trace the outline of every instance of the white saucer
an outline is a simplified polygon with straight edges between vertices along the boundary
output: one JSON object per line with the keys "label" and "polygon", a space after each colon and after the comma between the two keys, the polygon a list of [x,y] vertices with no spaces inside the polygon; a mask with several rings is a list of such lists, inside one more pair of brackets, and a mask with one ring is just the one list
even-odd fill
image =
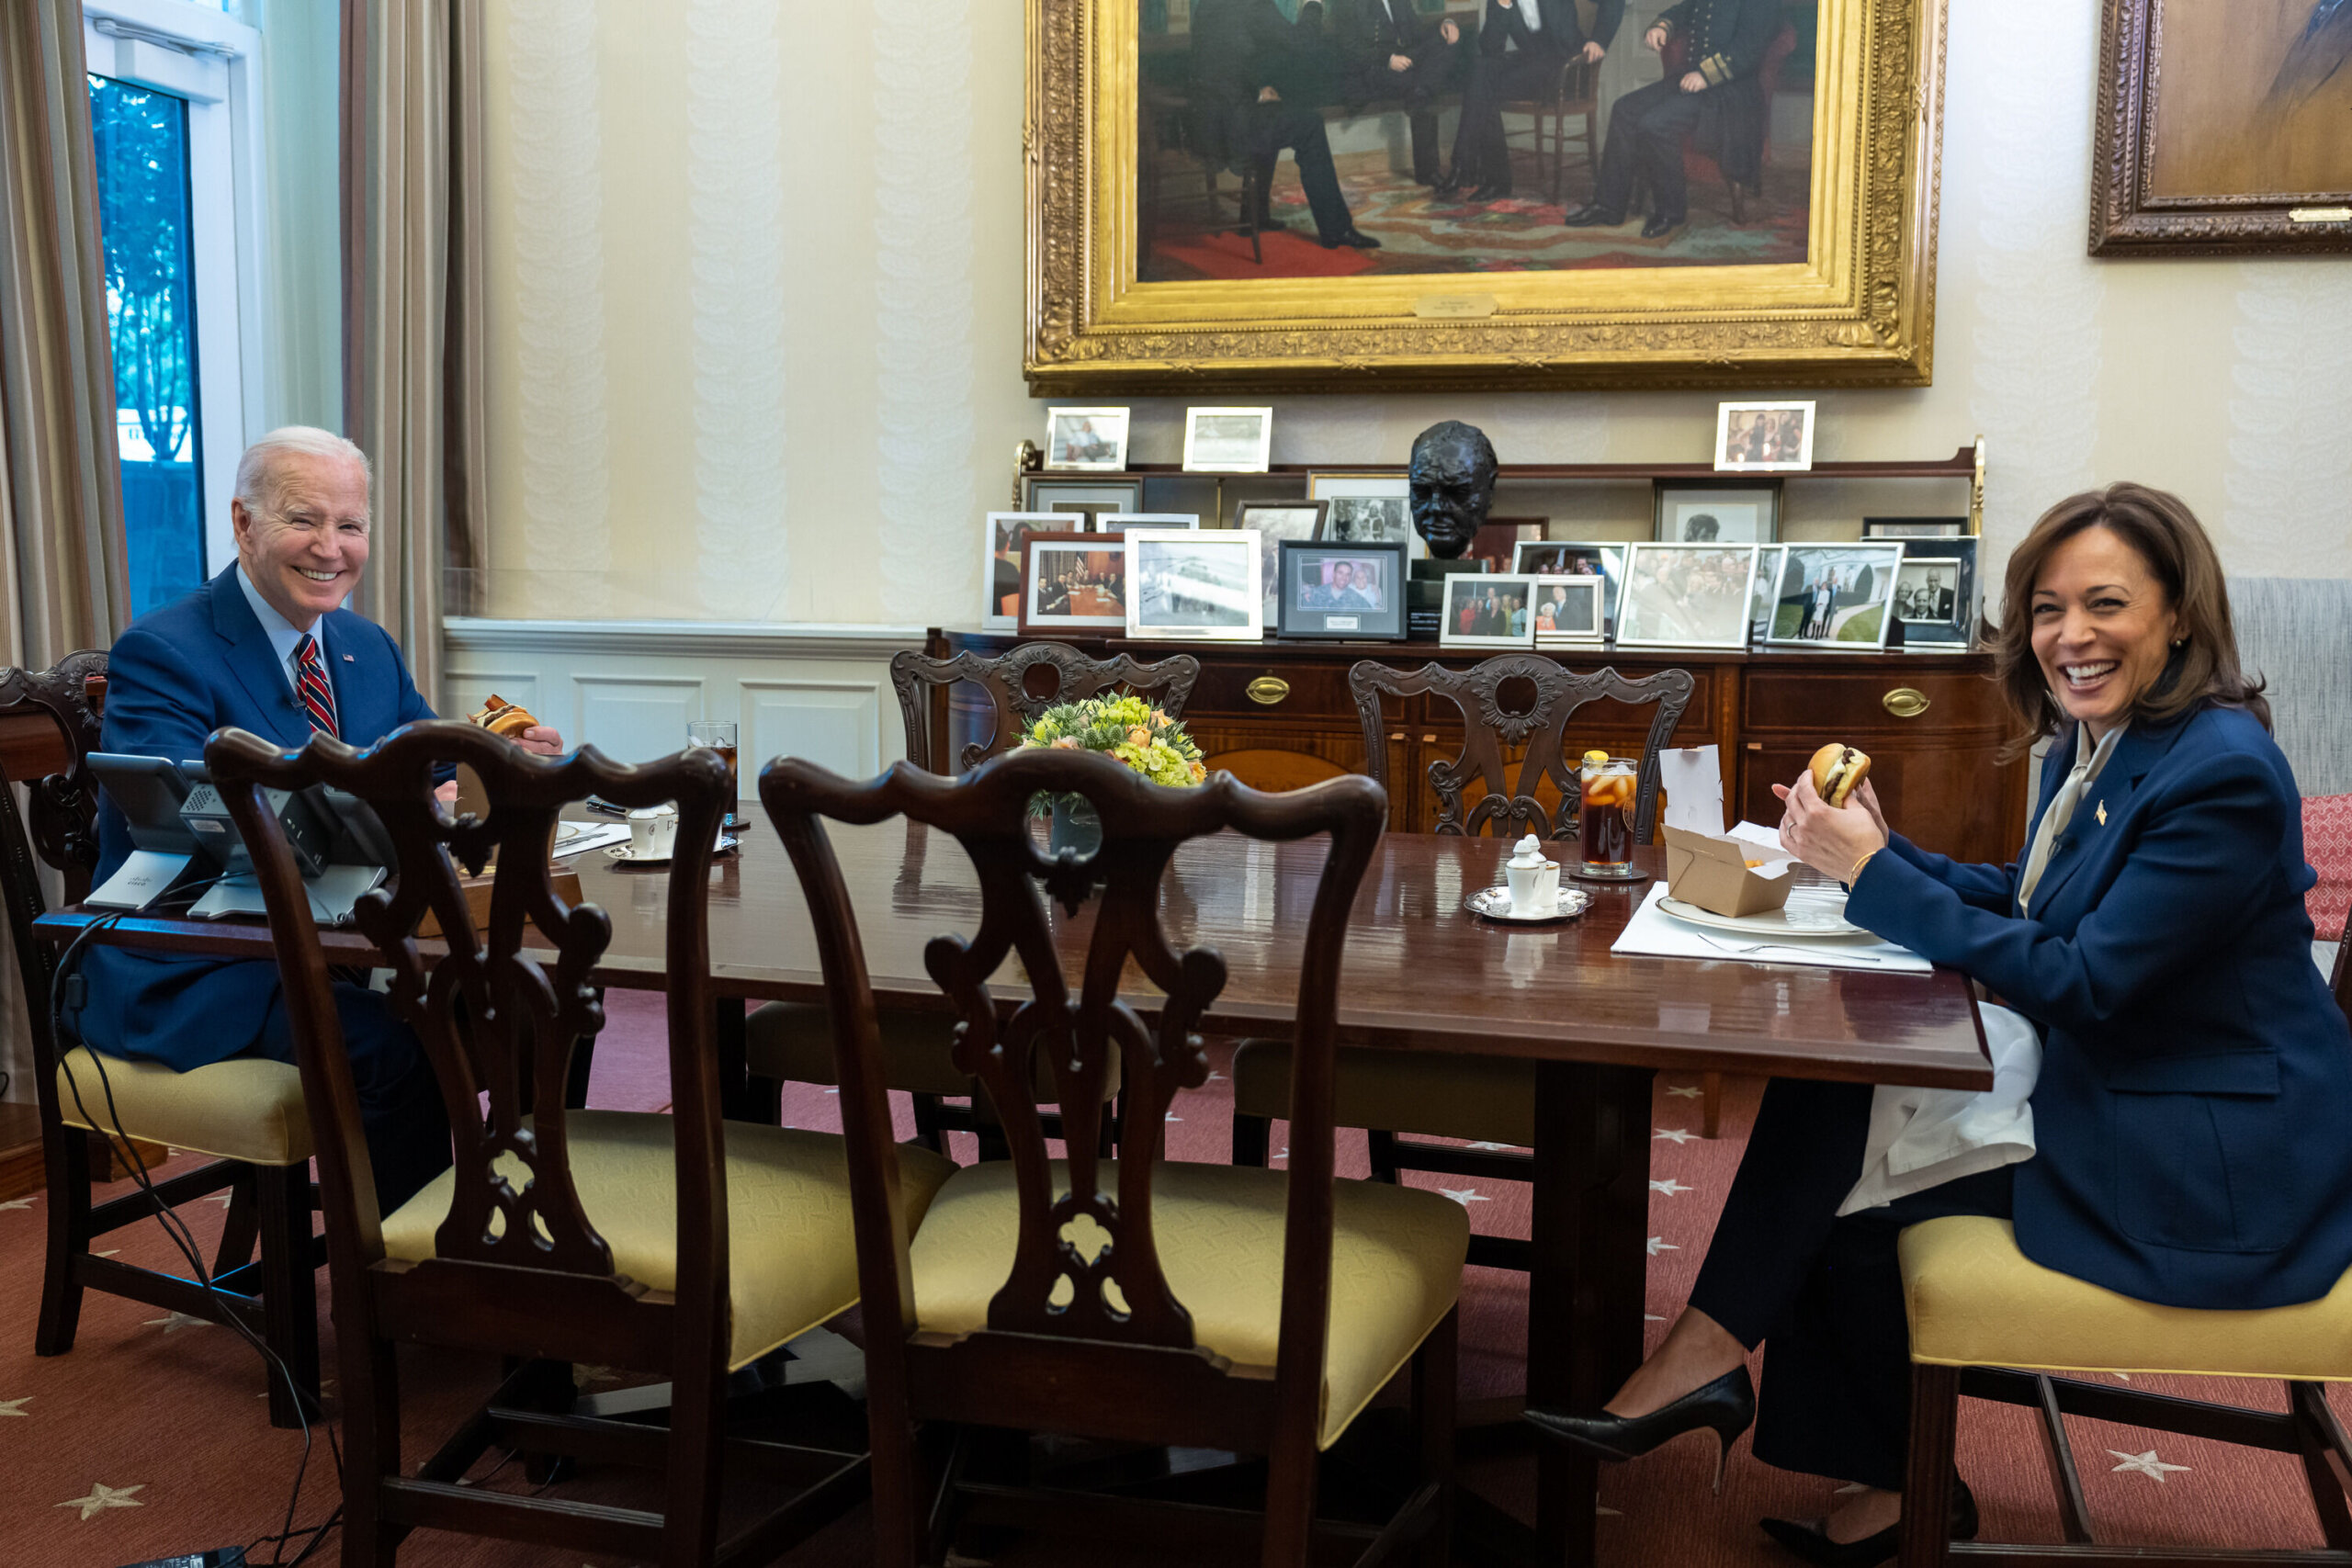
{"label": "white saucer", "polygon": [[1594,896],[1581,889],[1560,887],[1556,909],[1548,913],[1520,914],[1513,910],[1510,887],[1506,884],[1476,891],[1464,897],[1463,908],[1497,923],[1532,924],[1555,923],[1576,918],[1590,906]]}
{"label": "white saucer", "polygon": [[1687,923],[1776,941],[1792,939],[1835,939],[1869,936],[1872,934],[1844,919],[1846,898],[1843,891],[1823,887],[1793,888],[1784,908],[1742,916],[1724,916],[1668,896],[1657,900],[1659,910]]}
{"label": "white saucer", "polygon": [[[620,863],[650,865],[667,864],[674,855],[640,855],[635,852],[631,845],[625,843],[606,848],[604,852],[608,858]],[[718,843],[714,853],[724,853],[737,847],[740,841],[735,836],[723,836]]]}

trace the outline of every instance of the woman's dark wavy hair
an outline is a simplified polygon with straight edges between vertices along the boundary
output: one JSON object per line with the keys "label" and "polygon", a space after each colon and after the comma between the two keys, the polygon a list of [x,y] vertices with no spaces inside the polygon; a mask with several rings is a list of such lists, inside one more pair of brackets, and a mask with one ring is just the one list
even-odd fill
{"label": "woman's dark wavy hair", "polygon": [[2160,726],[2214,704],[2242,707],[2268,728],[2272,721],[2261,680],[2249,680],[2241,670],[2223,572],[2211,540],[2188,507],[2172,493],[2128,481],[2070,497],[2045,512],[2008,559],[2005,580],[2004,623],[1989,636],[1995,657],[1995,678],[2023,730],[2004,753],[2016,756],[2060,727],[2064,717],[2032,649],[2032,594],[2049,558],[2064,543],[2091,527],[2105,527],[2138,552],[2177,616],[2181,645],[2174,649],[2164,673],[2132,704],[2132,722]]}

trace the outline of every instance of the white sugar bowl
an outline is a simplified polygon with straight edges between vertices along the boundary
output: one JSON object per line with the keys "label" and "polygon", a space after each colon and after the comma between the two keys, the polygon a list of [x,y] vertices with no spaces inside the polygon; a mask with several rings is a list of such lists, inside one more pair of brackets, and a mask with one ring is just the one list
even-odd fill
{"label": "white sugar bowl", "polygon": [[1505,867],[1513,914],[1522,918],[1547,916],[1557,911],[1560,869],[1558,863],[1544,856],[1537,836],[1530,834],[1520,840]]}

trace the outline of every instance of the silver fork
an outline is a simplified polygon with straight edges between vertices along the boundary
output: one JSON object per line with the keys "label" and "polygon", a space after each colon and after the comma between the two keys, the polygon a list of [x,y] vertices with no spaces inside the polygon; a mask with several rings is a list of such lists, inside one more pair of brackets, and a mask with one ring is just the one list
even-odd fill
{"label": "silver fork", "polygon": [[[1747,954],[1767,950],[1800,952],[1816,953],[1822,950],[1801,947],[1792,944],[1778,944],[1765,943],[1738,946],[1724,942],[1701,932],[1700,939],[1722,951],[1736,954]],[[1841,950],[1831,950],[1838,952],[1842,958],[1874,964],[1883,963],[1883,959],[1877,956]]]}

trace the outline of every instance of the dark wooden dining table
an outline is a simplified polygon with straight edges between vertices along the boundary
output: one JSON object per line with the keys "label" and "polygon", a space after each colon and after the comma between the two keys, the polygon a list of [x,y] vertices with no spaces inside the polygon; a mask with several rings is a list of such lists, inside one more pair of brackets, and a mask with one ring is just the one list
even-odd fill
{"label": "dark wooden dining table", "polygon": [[[1491,924],[1461,908],[1465,894],[1500,881],[1500,840],[1395,833],[1385,837],[1354,905],[1338,1014],[1344,1045],[1525,1058],[1537,1064],[1527,1390],[1530,1402],[1589,1405],[1606,1397],[1642,1358],[1653,1074],[1668,1068],[1983,1089],[1992,1077],[1970,987],[1957,972],[1905,975],[1762,963],[1619,956],[1609,950],[1649,886],[1594,886],[1592,908],[1569,924],[1525,929]],[[1178,852],[1162,899],[1171,936],[1223,953],[1230,978],[1201,1028],[1223,1034],[1280,1033],[1293,1015],[1301,942],[1325,852],[1319,839],[1276,846],[1220,833]],[[888,1008],[947,1008],[921,959],[932,937],[977,928],[978,881],[954,840],[914,825],[832,829],[878,1001]],[[739,1064],[743,1008],[768,999],[821,1000],[822,975],[797,881],[774,829],[752,807],[741,848],[711,871],[710,955],[722,1010],[721,1048]],[[1484,1549],[1549,1564],[1593,1562],[1596,1463],[1546,1444],[1539,1451],[1538,1517],[1531,1535],[1489,1504],[1465,1495],[1462,1521]],[[585,897],[608,911],[614,938],[595,977],[610,988],[663,988],[667,869],[620,864],[594,850],[575,859]],[[225,956],[268,957],[268,932],[259,925],[134,916],[94,940]],[[368,944],[353,931],[325,932],[330,962],[366,964]],[[1057,913],[1057,936],[1073,960],[1083,951],[1087,922]],[[43,928],[62,939],[90,918],[73,908],[44,917]],[[1008,1007],[1027,994],[1011,960],[996,982]],[[1134,973],[1125,997],[1148,1018],[1157,994]],[[1643,848],[1638,863],[1657,874],[1662,852]]]}

